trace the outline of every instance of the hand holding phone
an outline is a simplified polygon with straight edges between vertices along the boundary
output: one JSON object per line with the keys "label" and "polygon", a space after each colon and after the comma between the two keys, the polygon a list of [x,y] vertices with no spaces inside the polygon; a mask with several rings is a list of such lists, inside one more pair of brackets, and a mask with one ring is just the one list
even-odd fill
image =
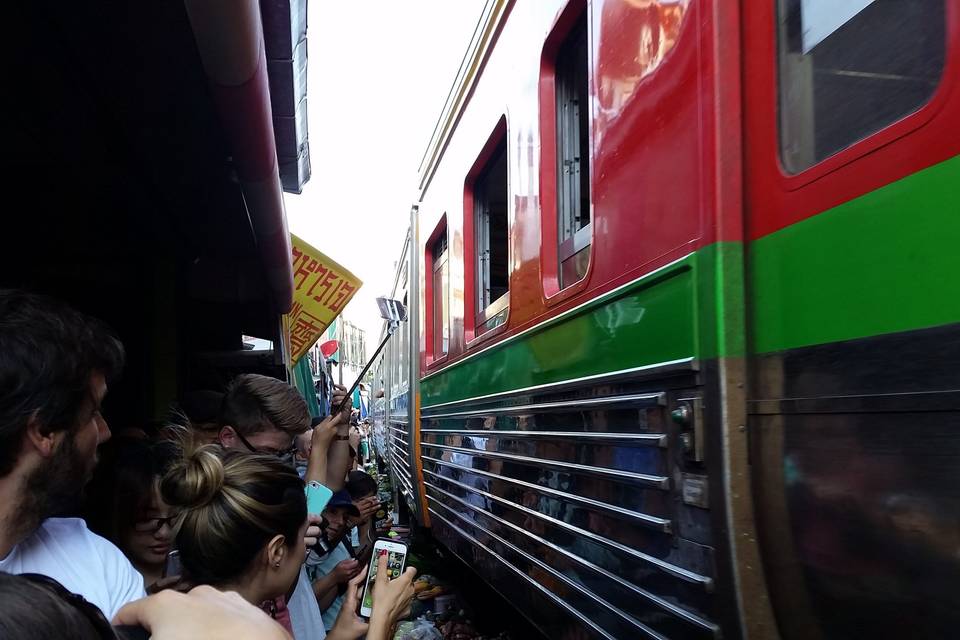
{"label": "hand holding phone", "polygon": [[[384,605],[394,609],[395,601],[403,594],[403,582],[409,583],[410,589],[410,596],[412,600],[412,577],[416,572],[411,569],[409,577],[404,572],[407,550],[407,544],[386,540],[377,540],[374,545],[372,558],[368,571],[360,609],[360,615],[368,618],[373,614],[375,598],[381,598],[380,594],[386,593]],[[390,590],[391,581],[402,577],[404,578],[396,589]],[[408,598],[404,608],[410,603]]]}
{"label": "hand holding phone", "polygon": [[413,585],[413,580],[417,570],[408,567],[400,577],[393,579],[387,577],[388,570],[386,561],[381,557],[379,564],[384,570],[379,571],[373,588],[375,593],[368,637],[389,637],[390,630],[394,628],[399,619],[410,615],[412,601],[415,591]]}
{"label": "hand holding phone", "polygon": [[310,513],[308,509],[308,527],[305,533],[304,542],[305,546],[309,549],[315,546],[318,542],[323,532],[323,528],[324,520],[321,514]]}
{"label": "hand holding phone", "polygon": [[375,515],[380,510],[381,504],[377,496],[370,496],[357,501],[356,505],[360,512],[359,521],[365,522]]}
{"label": "hand holding phone", "polygon": [[360,381],[358,378],[348,392],[342,385],[334,385],[333,395],[331,403],[331,416],[339,416],[343,423],[349,423],[349,419],[352,411],[352,395]]}
{"label": "hand holding phone", "polygon": [[339,637],[359,638],[367,634],[370,625],[356,614],[360,600],[360,593],[366,578],[366,567],[349,582],[345,592],[343,604],[337,617],[333,629],[328,637],[335,635]]}
{"label": "hand holding phone", "polygon": [[337,584],[347,584],[360,573],[361,568],[357,560],[353,559],[347,559],[338,563],[333,569],[331,573],[335,576],[335,580]]}

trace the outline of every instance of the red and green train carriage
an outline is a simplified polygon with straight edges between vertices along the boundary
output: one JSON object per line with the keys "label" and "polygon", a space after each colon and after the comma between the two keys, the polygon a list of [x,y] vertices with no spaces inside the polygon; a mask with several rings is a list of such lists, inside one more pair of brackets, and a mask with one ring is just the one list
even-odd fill
{"label": "red and green train carriage", "polygon": [[383,446],[415,518],[553,638],[940,638],[956,636],[960,623],[960,297],[960,4],[949,0],[545,0],[488,2],[426,154],[395,295],[410,302],[412,325],[394,340],[377,371],[385,396],[378,418]]}

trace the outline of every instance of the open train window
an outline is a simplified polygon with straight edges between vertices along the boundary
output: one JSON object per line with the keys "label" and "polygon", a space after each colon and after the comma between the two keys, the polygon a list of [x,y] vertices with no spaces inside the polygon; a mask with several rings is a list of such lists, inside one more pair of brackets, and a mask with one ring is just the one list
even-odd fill
{"label": "open train window", "polygon": [[798,173],[850,146],[919,109],[935,92],[944,68],[946,37],[946,0],[776,0],[778,5],[780,147],[783,166],[789,173]]}
{"label": "open train window", "polygon": [[448,243],[445,217],[436,231],[428,247],[428,271],[431,282],[429,291],[427,324],[430,330],[429,337],[430,342],[428,346],[431,360],[436,360],[448,354],[450,337],[449,318],[449,274]]}
{"label": "open train window", "polygon": [[589,262],[591,232],[590,201],[590,173],[587,14],[585,10],[559,48],[555,59],[556,172],[559,275],[561,289],[583,278]]}
{"label": "open train window", "polygon": [[[401,322],[398,330],[399,338],[399,378],[402,392],[409,389],[409,379],[410,341],[410,326],[409,322]],[[403,303],[406,308],[408,304],[407,292],[405,292],[403,298]],[[406,273],[406,264],[404,270]]]}
{"label": "open train window", "polygon": [[507,148],[505,136],[495,148],[473,184],[474,221],[476,272],[476,329],[479,334],[500,325],[506,320],[509,282],[508,244]]}

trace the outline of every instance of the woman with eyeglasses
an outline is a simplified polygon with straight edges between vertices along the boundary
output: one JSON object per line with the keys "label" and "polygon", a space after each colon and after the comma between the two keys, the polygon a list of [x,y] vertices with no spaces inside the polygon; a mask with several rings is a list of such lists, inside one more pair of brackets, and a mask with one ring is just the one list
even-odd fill
{"label": "woman with eyeglasses", "polygon": [[177,446],[170,442],[151,443],[145,440],[119,439],[107,445],[88,494],[87,520],[90,529],[115,543],[143,576],[145,588],[149,590],[162,576],[167,556],[173,541],[173,520],[177,514],[163,499],[160,492],[160,480],[179,455]]}

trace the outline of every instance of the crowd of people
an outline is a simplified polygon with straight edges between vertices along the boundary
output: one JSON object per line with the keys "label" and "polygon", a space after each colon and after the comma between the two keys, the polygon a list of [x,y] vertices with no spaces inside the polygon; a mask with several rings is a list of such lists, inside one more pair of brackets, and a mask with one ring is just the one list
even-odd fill
{"label": "crowd of people", "polygon": [[[253,374],[238,375],[224,389],[190,394],[180,402],[181,417],[170,424],[126,427],[113,437],[100,405],[124,366],[123,344],[106,325],[54,299],[21,291],[0,290],[0,638],[264,638],[385,640],[413,599],[413,568],[391,581],[384,565],[377,572],[370,620],[358,616],[358,602],[377,533],[372,518],[378,507],[376,482],[357,466],[356,432],[350,428],[350,402],[340,414],[313,419],[297,390],[279,379]],[[345,391],[339,388],[332,403],[338,407]]]}

